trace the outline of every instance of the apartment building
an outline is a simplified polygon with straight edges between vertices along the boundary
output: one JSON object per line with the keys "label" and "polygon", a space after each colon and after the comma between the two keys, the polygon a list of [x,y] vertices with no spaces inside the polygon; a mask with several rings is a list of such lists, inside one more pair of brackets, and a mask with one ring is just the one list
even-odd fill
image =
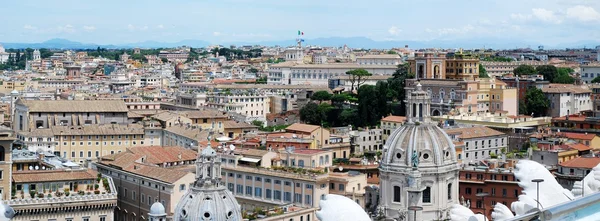
{"label": "apartment building", "polygon": [[581,65],[580,68],[580,74],[581,80],[585,83],[591,83],[592,80],[597,77],[600,77],[600,64],[591,64],[589,65]]}
{"label": "apartment building", "polygon": [[558,183],[563,187],[567,189],[572,189],[575,182],[583,180],[585,176],[592,172],[594,167],[600,164],[600,158],[596,157],[576,157],[576,158],[566,161],[559,163],[557,170],[553,173],[557,178]]}
{"label": "apartment building", "polygon": [[475,162],[481,160],[490,158],[492,156],[497,156],[503,152],[501,152],[502,148],[506,149],[508,145],[508,136],[505,134],[487,127],[471,127],[467,128],[457,128],[445,129],[445,131],[452,140],[465,143],[465,145],[462,151],[463,156],[457,156],[458,159],[462,159],[463,162]]}
{"label": "apartment building", "polygon": [[306,149],[295,149],[288,153],[284,148],[280,148],[277,152],[278,152],[281,159],[281,164],[287,166],[303,168],[328,168],[333,166],[333,152],[328,150]]}
{"label": "apartment building", "polygon": [[124,151],[129,147],[142,146],[146,145],[144,127],[139,124],[124,125],[112,124],[104,125],[63,126],[52,126],[48,128],[35,129],[30,132],[17,132],[17,137],[20,143],[24,144],[31,151],[43,150],[76,162],[82,163],[105,155],[117,153]]}
{"label": "apartment building", "polygon": [[163,146],[177,146],[188,149],[198,149],[199,142],[206,141],[209,134],[209,129],[203,129],[199,127],[195,126],[181,125],[175,125],[177,126],[168,127],[163,130],[163,134],[162,143]]}
{"label": "apartment building", "polygon": [[214,109],[201,109],[197,111],[192,111],[180,112],[180,114],[190,119],[192,124],[206,129],[208,128],[213,129],[221,133],[224,131],[224,122],[229,120],[229,116],[227,112],[221,111]]}
{"label": "apartment building", "polygon": [[550,85],[542,88],[543,93],[550,101],[550,106],[548,110],[539,110],[546,112],[548,116],[555,117],[560,117],[568,115],[577,114],[586,111],[593,111],[592,104],[591,95],[592,91],[590,89],[584,88],[580,86],[555,84],[556,85]]}
{"label": "apartment building", "polygon": [[225,93],[203,93],[186,93],[178,94],[176,98],[176,104],[197,107],[204,107],[213,108],[222,111],[229,111],[244,115],[246,116],[246,121],[250,122],[254,120],[266,121],[266,114],[270,113],[270,100],[268,96],[255,93],[243,93],[239,94]]}
{"label": "apartment building", "polygon": [[357,131],[351,131],[350,134],[352,141],[351,140],[353,149],[351,153],[360,154],[364,153],[369,152],[373,153],[377,151],[383,151],[383,129],[375,128],[377,129],[369,129]]}
{"label": "apartment building", "polygon": [[322,148],[327,145],[329,144],[330,133],[329,130],[323,128],[319,126],[306,124],[296,123],[287,127],[285,130],[288,133],[292,133],[306,137],[314,139],[316,142],[316,148]]}
{"label": "apartment building", "polygon": [[97,124],[128,124],[127,105],[121,100],[25,100],[18,99],[15,104],[15,116],[13,120],[13,126],[16,131],[29,131],[36,128],[48,128],[52,126],[77,126]]}
{"label": "apartment building", "polygon": [[513,74],[515,68],[516,68],[521,65],[529,65],[535,67],[543,65],[548,65],[548,61],[538,61],[529,60],[525,61],[520,61],[502,62],[486,61],[482,61],[480,62],[483,66],[490,77],[502,76],[504,75]]}
{"label": "apartment building", "polygon": [[382,118],[380,122],[382,131],[382,140],[384,145],[388,138],[388,137],[391,133],[392,132],[403,125],[406,121],[406,117],[402,116],[395,116],[391,115],[386,117]]}
{"label": "apartment building", "polygon": [[[462,205],[468,205],[469,209],[476,213],[484,213],[483,209],[486,208],[485,214],[488,219],[491,218],[492,208],[497,203],[501,203],[510,208],[513,202],[518,201],[518,197],[522,192],[523,189],[518,185],[518,182],[511,169],[502,168],[478,169],[472,167],[460,169],[459,176],[459,193]],[[478,193],[489,193],[489,196],[482,198],[477,196]]]}
{"label": "apartment building", "polygon": [[118,206],[115,216],[118,220],[142,220],[150,211],[151,205],[155,202],[160,202],[165,207],[167,215],[167,220],[172,220],[173,213],[177,204],[190,186],[195,180],[195,176],[191,171],[185,170],[185,167],[194,165],[197,158],[197,152],[180,147],[160,147],[136,147],[127,149],[125,152],[104,156],[94,165],[100,173],[110,177],[114,180],[118,195]]}

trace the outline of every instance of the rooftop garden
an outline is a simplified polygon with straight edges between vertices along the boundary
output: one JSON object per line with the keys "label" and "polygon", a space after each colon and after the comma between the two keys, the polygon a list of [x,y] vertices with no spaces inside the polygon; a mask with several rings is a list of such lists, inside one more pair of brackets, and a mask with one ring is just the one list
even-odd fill
{"label": "rooftop garden", "polygon": [[[73,183],[73,189],[71,189],[69,185],[64,185],[66,182],[42,183],[34,183],[13,185],[11,196],[11,199],[26,199],[57,198],[81,195],[94,195],[110,193],[109,181],[98,173],[98,177],[94,180],[87,184]],[[18,191],[16,187],[20,187]]]}
{"label": "rooftop garden", "polygon": [[270,217],[279,215],[284,214],[284,212],[283,208],[278,207],[272,208],[274,209],[264,210],[263,208],[257,207],[254,210],[250,211],[242,211],[242,213],[243,219],[254,220],[261,219],[266,217]]}
{"label": "rooftop garden", "polygon": [[316,169],[309,169],[296,167],[272,166],[271,169],[279,171],[282,171],[292,173],[308,175],[311,174],[316,174],[318,175],[325,174],[325,172],[324,170]]}

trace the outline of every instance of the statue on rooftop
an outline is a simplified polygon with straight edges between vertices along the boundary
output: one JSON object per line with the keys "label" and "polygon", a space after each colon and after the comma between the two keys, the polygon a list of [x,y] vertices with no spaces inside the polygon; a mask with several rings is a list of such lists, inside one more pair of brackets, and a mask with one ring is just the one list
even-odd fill
{"label": "statue on rooftop", "polygon": [[413,150],[412,157],[411,157],[413,168],[417,168],[419,163],[419,159],[417,158],[419,158],[416,150]]}

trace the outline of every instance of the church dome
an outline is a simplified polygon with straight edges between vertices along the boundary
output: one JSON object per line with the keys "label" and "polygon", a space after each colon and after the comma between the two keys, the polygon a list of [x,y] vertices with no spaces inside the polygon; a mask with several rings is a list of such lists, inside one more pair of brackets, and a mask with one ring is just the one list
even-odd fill
{"label": "church dome", "polygon": [[242,220],[241,208],[234,196],[221,181],[221,170],[220,166],[221,162],[215,151],[210,145],[210,135],[209,142],[207,147],[202,150],[196,162],[196,180],[177,204],[173,218],[174,221],[203,221],[207,220],[232,221]]}
{"label": "church dome", "polygon": [[455,148],[452,141],[444,131],[433,122],[419,124],[410,123],[398,129],[391,134],[386,142],[386,153],[383,159],[383,164],[389,164],[397,166],[413,167],[413,154],[418,154],[418,168],[429,167],[437,167],[447,165],[457,165]]}
{"label": "church dome", "polygon": [[165,208],[161,203],[157,202],[156,202],[154,203],[153,203],[150,209],[150,213],[148,214],[155,216],[161,216],[166,215]]}
{"label": "church dome", "polygon": [[430,110],[431,100],[428,92],[423,91],[421,85],[417,84],[417,89],[411,93],[407,94],[407,111],[408,121],[404,126],[397,129],[389,135],[385,148],[386,152],[384,156],[382,164],[386,164],[403,167],[415,167],[415,161],[419,168],[429,167],[450,166],[456,166],[457,164],[455,147],[446,132],[439,127],[430,118]]}

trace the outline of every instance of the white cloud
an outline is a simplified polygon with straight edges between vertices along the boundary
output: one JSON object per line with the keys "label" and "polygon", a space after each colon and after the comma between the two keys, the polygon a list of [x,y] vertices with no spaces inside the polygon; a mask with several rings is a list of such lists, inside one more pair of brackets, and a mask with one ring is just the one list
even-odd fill
{"label": "white cloud", "polygon": [[600,20],[600,13],[597,12],[594,8],[587,6],[578,5],[567,9],[566,14],[567,17],[577,19],[577,20],[586,22],[591,21],[596,21]]}
{"label": "white cloud", "polygon": [[532,8],[533,16],[542,21],[551,23],[560,24],[562,21],[554,12],[546,9],[540,8],[534,8],[533,10]]}
{"label": "white cloud", "polygon": [[221,36],[222,34],[223,33],[217,32],[213,32],[213,36]]}
{"label": "white cloud", "polygon": [[96,27],[94,26],[83,26],[83,29],[90,32],[93,31],[97,30],[96,29]]}
{"label": "white cloud", "polygon": [[127,29],[130,31],[134,31],[136,28],[134,25],[130,24],[128,24]]}
{"label": "white cloud", "polygon": [[160,24],[158,25],[157,26],[158,29],[163,29],[164,27],[164,25]]}
{"label": "white cloud", "polygon": [[464,34],[472,31],[476,28],[470,24],[469,24],[459,28],[441,28],[436,30],[426,29],[425,31],[429,33],[437,33],[439,36],[448,35]]}
{"label": "white cloud", "polygon": [[30,25],[24,25],[23,28],[27,30],[36,30],[37,28],[37,27]]}
{"label": "white cloud", "polygon": [[142,27],[141,26],[140,30],[148,30],[148,26],[147,25]]}
{"label": "white cloud", "polygon": [[514,13],[510,15],[510,18],[516,20],[528,20],[532,18],[532,16],[528,14],[526,15],[519,13],[516,14]]}
{"label": "white cloud", "polygon": [[389,28],[388,31],[389,34],[394,36],[398,36],[402,31],[402,30],[395,26],[393,26]]}
{"label": "white cloud", "polygon": [[57,28],[59,32],[70,33],[74,33],[76,31],[74,27],[72,25],[68,24],[63,26],[58,26],[58,28]]}

